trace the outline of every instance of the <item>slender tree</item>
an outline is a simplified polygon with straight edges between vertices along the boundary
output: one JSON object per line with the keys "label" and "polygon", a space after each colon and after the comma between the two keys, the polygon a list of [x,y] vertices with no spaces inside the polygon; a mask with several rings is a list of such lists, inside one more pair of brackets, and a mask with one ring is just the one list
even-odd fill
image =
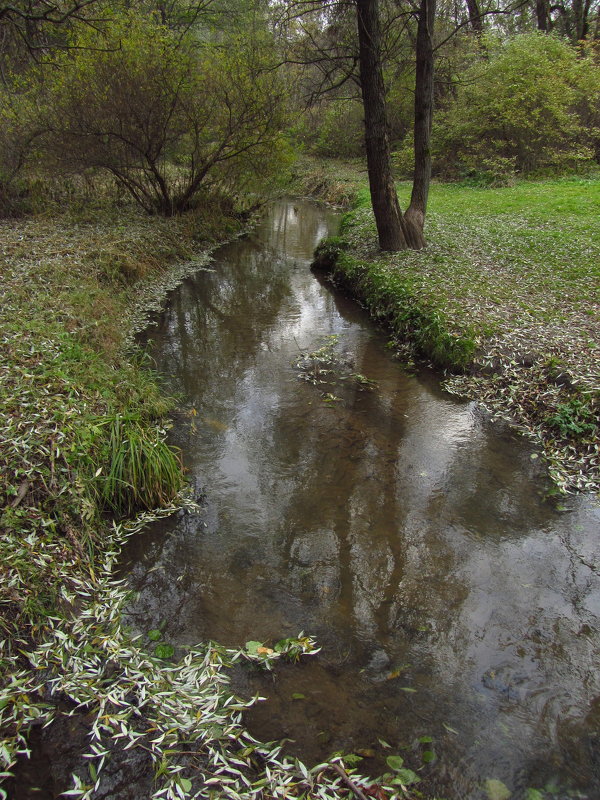
{"label": "slender tree", "polygon": [[[316,24],[312,29],[304,22],[298,23],[303,35],[301,39],[312,52],[290,57],[289,63],[302,64],[319,75],[317,92],[319,96],[328,91],[339,92],[342,86],[354,81],[360,88],[364,120],[364,137],[372,205],[381,249],[385,250],[420,249],[426,245],[423,232],[431,170],[430,143],[433,102],[433,32],[436,0],[420,0],[420,5],[413,7],[407,4],[387,4],[384,9],[398,27],[396,31],[388,31],[387,38],[382,37],[379,0],[354,0],[350,3],[336,0],[293,0],[289,3],[282,2],[286,24],[292,19],[302,19],[311,14],[316,17]],[[417,18],[415,105],[415,165],[413,193],[407,215],[403,215],[399,205],[392,172],[383,69],[385,48],[397,48],[400,37],[409,24],[411,16]],[[359,57],[354,56],[351,44],[342,48],[329,42],[328,31],[348,18],[345,14],[354,7]]]}
{"label": "slender tree", "polygon": [[434,43],[433,39],[436,7],[436,0],[420,0],[416,49],[416,68],[414,118],[414,173],[410,205],[405,214],[405,225],[410,246],[416,250],[425,246],[424,225],[428,199],[431,174],[431,135],[433,115],[434,83]]}
{"label": "slender tree", "polygon": [[377,0],[356,0],[361,90],[364,110],[365,142],[371,199],[377,228],[380,247],[384,250],[403,250],[409,246],[392,174],[389,141],[385,105],[385,91],[380,56],[381,38]]}
{"label": "slender tree", "polygon": [[[469,17],[469,22],[473,31],[479,35],[483,32],[483,20],[478,2],[475,0],[466,0]],[[539,3],[542,0],[538,0]]]}

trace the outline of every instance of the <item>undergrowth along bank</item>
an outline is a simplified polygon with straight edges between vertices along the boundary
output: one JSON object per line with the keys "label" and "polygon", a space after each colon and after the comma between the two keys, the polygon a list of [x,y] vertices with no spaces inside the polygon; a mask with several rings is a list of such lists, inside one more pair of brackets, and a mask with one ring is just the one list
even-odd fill
{"label": "undergrowth along bank", "polygon": [[184,485],[178,454],[166,445],[164,419],[172,404],[144,359],[130,350],[133,332],[143,325],[149,307],[156,306],[165,292],[186,271],[199,270],[208,259],[207,248],[215,238],[225,238],[241,228],[241,221],[216,200],[194,215],[178,219],[149,218],[128,206],[121,208],[93,204],[63,213],[0,221],[0,252],[2,276],[0,287],[0,523],[0,635],[3,657],[45,636],[47,615],[54,614],[72,577],[93,574],[96,553],[102,551],[108,516],[121,516],[170,503]]}
{"label": "undergrowth along bank", "polygon": [[[331,269],[332,279],[359,299],[374,317],[388,327],[405,357],[425,359],[446,372],[445,388],[450,392],[479,401],[495,415],[504,418],[539,443],[551,477],[559,492],[600,490],[600,455],[598,447],[600,428],[600,222],[596,211],[600,204],[600,180],[575,178],[540,182],[522,182],[513,187],[490,189],[438,184],[432,187],[426,231],[428,247],[424,250],[389,254],[379,252],[366,183],[356,174],[354,205],[344,218],[339,238],[321,243],[316,255],[317,262]],[[408,196],[409,186],[399,185],[400,194]]]}

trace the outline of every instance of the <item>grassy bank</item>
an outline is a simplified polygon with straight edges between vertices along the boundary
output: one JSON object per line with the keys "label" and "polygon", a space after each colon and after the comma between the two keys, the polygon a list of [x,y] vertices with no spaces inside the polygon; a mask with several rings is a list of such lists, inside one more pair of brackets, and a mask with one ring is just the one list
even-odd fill
{"label": "grassy bank", "polygon": [[124,515],[170,502],[183,485],[177,457],[164,443],[163,419],[169,405],[151,372],[124,352],[133,331],[143,318],[142,310],[170,276],[169,265],[192,259],[216,231],[225,236],[239,224],[214,207],[208,215],[182,220],[151,219],[131,209],[94,208],[83,213],[0,221],[2,280],[0,287],[1,409],[0,493],[2,536],[0,540],[1,585],[0,625],[10,647],[43,634],[44,615],[53,612],[71,569],[93,570],[95,546],[102,539],[107,514]]}
{"label": "grassy bank", "polygon": [[[0,574],[0,679],[6,693],[0,703],[2,738],[0,774],[9,769],[19,749],[26,749],[26,732],[32,721],[43,716],[39,706],[47,689],[31,687],[33,654],[73,619],[73,609],[82,610],[98,588],[98,574],[113,546],[111,519],[173,503],[184,484],[178,456],[165,443],[164,419],[172,401],[161,392],[156,376],[127,349],[149,306],[155,305],[176,276],[174,266],[207,261],[206,249],[216,237],[225,237],[240,227],[240,222],[215,205],[189,219],[165,220],[148,217],[127,206],[123,208],[90,204],[84,209],[0,221],[2,280],[0,287]],[[10,687],[30,686],[15,696]]]}
{"label": "grassy bank", "polygon": [[[387,325],[400,342],[411,345],[413,354],[447,370],[446,389],[481,402],[493,412],[510,420],[541,443],[550,474],[559,489],[597,491],[600,487],[600,457],[598,451],[600,400],[600,308],[599,304],[600,268],[600,180],[567,179],[542,182],[523,182],[509,188],[485,189],[456,185],[433,185],[431,193],[426,232],[429,245],[425,251],[382,255],[377,249],[376,234],[364,177],[355,174],[355,205],[345,218],[341,234],[343,241],[323,245],[338,252],[333,279],[343,284],[363,301],[373,316]],[[404,184],[399,185],[401,206],[406,206],[411,188]]]}

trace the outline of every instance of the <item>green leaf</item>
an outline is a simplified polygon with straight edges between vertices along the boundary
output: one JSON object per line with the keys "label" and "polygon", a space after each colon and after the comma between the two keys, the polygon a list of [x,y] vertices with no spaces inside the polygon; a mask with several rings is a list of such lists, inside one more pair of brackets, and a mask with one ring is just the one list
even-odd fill
{"label": "green leaf", "polygon": [[400,687],[402,691],[409,693],[416,693],[417,691],[417,690],[411,687]]}
{"label": "green leaf", "polygon": [[532,788],[528,788],[524,796],[524,800],[544,800],[544,793],[537,789]]}
{"label": "green leaf", "polygon": [[392,769],[396,771],[402,768],[404,763],[404,759],[397,755],[391,755],[386,758],[386,762],[388,766]]}
{"label": "green leaf", "polygon": [[184,792],[190,792],[192,788],[192,782],[190,779],[184,778],[180,778],[179,783]]}
{"label": "green leaf", "polygon": [[511,792],[503,782],[497,779],[487,779],[484,785],[488,800],[508,800],[511,796]]}
{"label": "green leaf", "polygon": [[392,783],[407,786],[420,782],[420,777],[413,771],[404,767],[403,769],[397,770],[397,774]]}
{"label": "green leaf", "polygon": [[245,647],[246,651],[251,654],[256,655],[258,654],[258,648],[263,646],[263,642],[253,641],[247,641]]}
{"label": "green leaf", "polygon": [[430,750],[429,750],[422,752],[422,761],[425,763],[431,763],[436,760],[436,755],[434,751]]}
{"label": "green leaf", "polygon": [[147,635],[150,640],[153,641],[158,641],[162,638],[162,634],[160,630],[156,629],[152,629],[154,630],[149,631]]}
{"label": "green leaf", "polygon": [[447,724],[448,723],[443,722],[443,727],[449,732],[453,734],[458,735],[458,731]]}
{"label": "green leaf", "polygon": [[344,761],[347,765],[351,767],[358,764],[362,759],[361,755],[355,754],[347,754],[343,756]]}
{"label": "green leaf", "polygon": [[174,649],[172,645],[165,643],[161,643],[156,646],[155,651],[154,651],[157,658],[163,659],[167,659],[171,658],[174,654]]}
{"label": "green leaf", "polygon": [[306,699],[305,695],[301,693],[297,692],[292,694],[292,700],[302,700]]}
{"label": "green leaf", "polygon": [[433,742],[433,738],[430,736],[421,736],[418,741],[421,743],[425,744]]}

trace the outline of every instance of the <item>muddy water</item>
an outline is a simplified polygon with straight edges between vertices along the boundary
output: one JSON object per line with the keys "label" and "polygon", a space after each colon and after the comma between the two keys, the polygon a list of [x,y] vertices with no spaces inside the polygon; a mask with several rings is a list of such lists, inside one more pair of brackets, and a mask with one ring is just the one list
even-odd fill
{"label": "muddy water", "polygon": [[[272,206],[252,235],[218,250],[212,272],[202,272],[175,291],[147,341],[158,366],[185,401],[172,433],[184,454],[192,480],[205,494],[205,509],[199,516],[180,516],[157,525],[131,543],[123,563],[138,594],[130,613],[140,630],[166,625],[166,638],[178,646],[208,638],[236,647],[251,639],[271,642],[303,630],[319,638],[321,655],[264,677],[241,672],[235,677],[240,693],[258,692],[270,698],[248,714],[248,726],[262,738],[288,737],[288,751],[315,763],[336,750],[366,750],[362,768],[375,774],[388,753],[401,753],[410,767],[419,768],[428,789],[448,798],[485,798],[487,779],[501,781],[520,799],[533,787],[555,798],[600,797],[600,575],[600,514],[590,501],[573,500],[561,507],[543,498],[546,487],[529,445],[484,418],[473,406],[442,395],[433,377],[406,375],[386,348],[385,338],[353,303],[325,288],[308,270],[313,248],[337,224],[334,215],[312,204],[283,201]],[[338,379],[320,386],[301,380],[294,363],[302,352],[317,350],[334,334]],[[353,372],[378,383],[366,392]],[[424,751],[435,751],[435,763],[423,764]]]}

